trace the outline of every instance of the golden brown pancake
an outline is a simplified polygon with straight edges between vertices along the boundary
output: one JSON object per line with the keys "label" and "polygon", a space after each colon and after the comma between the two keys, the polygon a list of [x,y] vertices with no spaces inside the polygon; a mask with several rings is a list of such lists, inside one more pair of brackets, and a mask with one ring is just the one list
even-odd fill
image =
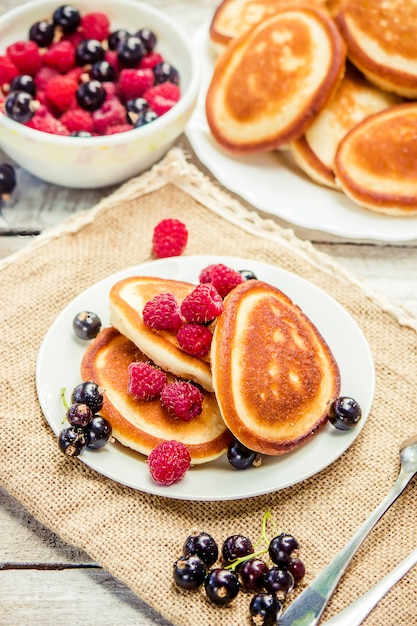
{"label": "golden brown pancake", "polygon": [[348,55],[353,64],[365,74],[370,81],[382,88],[408,98],[417,98],[417,49],[416,40],[417,4],[412,0],[366,0],[351,0],[342,4],[336,19],[347,45]]}
{"label": "golden brown pancake", "polygon": [[224,148],[237,153],[251,153],[276,149],[301,136],[333,95],[343,76],[345,64],[345,45],[333,21],[323,13],[310,8],[281,10],[232,42],[217,62],[206,97],[206,113],[209,126],[213,136]]}
{"label": "golden brown pancake", "polygon": [[282,9],[291,8],[302,6],[310,6],[318,8],[325,9],[326,3],[322,0],[224,0],[218,6],[213,15],[210,25],[209,34],[211,43],[218,52],[222,52],[232,40],[247,32],[256,25]]}
{"label": "golden brown pancake", "polygon": [[369,117],[352,129],[342,141],[336,153],[335,166],[336,174],[343,191],[359,205],[377,212],[398,216],[403,215],[415,215],[417,211],[417,103],[396,105]]}
{"label": "golden brown pancake", "polygon": [[[193,464],[201,464],[215,459],[226,451],[231,437],[222,419],[214,394],[201,390],[204,396],[202,413],[188,422],[173,418],[162,406],[159,400],[147,401],[136,399],[128,393],[128,367],[131,362],[149,362],[148,358],[131,342],[114,328],[104,328],[86,350],[81,365],[81,375],[83,380],[92,380],[104,388],[104,404],[100,413],[111,423],[114,437],[122,444],[147,456],[155,446],[162,441],[172,439],[183,442],[189,449]],[[168,382],[175,378],[168,374]]]}
{"label": "golden brown pancake", "polygon": [[337,364],[328,345],[308,317],[280,290],[261,281],[247,281],[234,289],[225,300],[225,308],[217,322],[212,345],[212,367],[215,392],[224,421],[235,437],[242,443],[252,450],[269,455],[281,455],[299,446],[315,435],[327,422],[328,403],[340,393],[340,376]]}
{"label": "golden brown pancake", "polygon": [[138,276],[125,279],[115,284],[110,291],[110,320],[112,325],[141,349],[148,357],[162,368],[182,378],[191,380],[200,384],[209,391],[213,391],[210,362],[208,358],[200,358],[192,356],[181,349],[177,341],[175,332],[165,331],[155,331],[144,324],[142,314],[145,304],[155,296],[162,293],[172,293],[179,303],[190,293],[195,289],[196,285],[179,281],[145,276]]}
{"label": "golden brown pancake", "polygon": [[295,161],[315,182],[334,188],[339,188],[334,173],[334,160],[336,151],[340,142],[349,130],[367,116],[400,102],[400,97],[384,91],[372,84],[353,66],[348,63],[345,75],[335,95],[310,126],[302,137],[290,144],[290,151]]}

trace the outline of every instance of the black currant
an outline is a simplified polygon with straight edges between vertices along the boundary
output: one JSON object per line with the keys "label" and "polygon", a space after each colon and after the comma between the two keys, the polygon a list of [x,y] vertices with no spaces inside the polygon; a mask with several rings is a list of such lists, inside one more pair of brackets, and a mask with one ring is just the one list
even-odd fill
{"label": "black currant", "polygon": [[268,548],[268,552],[271,559],[275,564],[282,568],[286,567],[291,558],[297,555],[300,547],[296,538],[287,533],[283,533],[273,538],[270,542]]}
{"label": "black currant", "polygon": [[86,404],[82,403],[72,403],[68,408],[66,413],[66,417],[71,426],[82,428],[86,426],[93,419],[93,414],[90,408]]}
{"label": "black currant", "polygon": [[305,574],[305,566],[303,561],[300,558],[296,557],[291,559],[287,565],[287,570],[292,574],[294,578],[295,584],[297,584],[304,578]]}
{"label": "black currant", "polygon": [[247,556],[254,552],[251,540],[247,537],[243,535],[239,534],[235,534],[225,539],[222,546],[222,558],[226,563],[230,563],[237,559],[241,557]]}
{"label": "black currant", "polygon": [[256,626],[276,626],[278,618],[281,612],[282,606],[280,602],[274,594],[259,593],[254,596],[253,597],[250,602],[249,609],[252,624]]}
{"label": "black currant", "polygon": [[206,568],[204,563],[201,558],[196,555],[187,555],[179,558],[174,564],[173,575],[175,584],[184,589],[190,590],[194,590],[202,585],[206,576]]}
{"label": "black currant", "polygon": [[96,61],[92,66],[90,71],[90,75],[92,79],[97,80],[101,82],[107,82],[105,81],[113,82],[116,77],[116,73],[114,68],[108,61],[102,60],[100,61]]}
{"label": "black currant", "polygon": [[0,196],[11,193],[16,185],[16,174],[13,166],[7,163],[2,163],[4,164],[0,164]]}
{"label": "black currant", "polygon": [[60,27],[64,33],[69,33],[73,32],[77,30],[81,23],[81,17],[79,11],[74,7],[70,5],[63,5],[54,10],[53,16],[53,24]]}
{"label": "black currant", "polygon": [[84,430],[76,427],[71,426],[71,427],[63,429],[58,436],[58,445],[60,450],[67,456],[74,457],[79,455],[86,446],[87,442]]}
{"label": "black currant", "polygon": [[155,78],[155,81],[157,84],[165,82],[170,82],[175,84],[179,84],[179,74],[177,69],[169,63],[165,61],[163,61],[154,66],[153,70]]}
{"label": "black currant", "polygon": [[357,401],[350,397],[343,396],[334,400],[330,405],[328,412],[328,421],[336,428],[342,430],[349,430],[356,426],[359,421],[360,421],[362,414],[361,408]]}
{"label": "black currant", "polygon": [[244,470],[252,466],[257,457],[257,453],[249,449],[242,444],[236,440],[233,440],[229,445],[227,453],[227,457],[230,464],[236,469],[240,470]]}
{"label": "black currant", "polygon": [[200,557],[208,568],[210,567],[217,561],[219,552],[217,544],[211,535],[206,532],[197,532],[197,531],[189,535],[184,544],[183,551],[184,549],[184,554],[194,554]]}
{"label": "black currant", "polygon": [[158,116],[155,112],[151,110],[146,110],[148,111],[142,111],[142,112],[138,114],[137,119],[134,124],[134,127],[137,128],[141,127],[157,119],[159,117]]}
{"label": "black currant", "polygon": [[77,45],[76,50],[76,59],[77,65],[82,66],[95,63],[104,60],[104,50],[101,44],[98,40],[92,39],[87,39],[82,41]]}
{"label": "black currant", "polygon": [[250,270],[242,269],[243,270],[238,270],[242,277],[244,281],[251,280],[257,280],[257,277],[254,272]]}
{"label": "black currant", "polygon": [[93,312],[89,311],[81,311],[74,317],[73,322],[73,329],[77,337],[83,340],[90,340],[95,338],[98,334],[101,328],[101,321],[98,315]]}
{"label": "black currant", "polygon": [[293,590],[295,582],[292,574],[287,570],[280,569],[279,567],[273,566],[265,577],[265,587],[268,592],[276,594],[279,599],[284,599]]}
{"label": "black currant", "polygon": [[31,75],[24,74],[20,75],[14,77],[10,82],[10,92],[18,91],[22,91],[28,93],[33,97],[37,96],[36,95],[36,85],[34,80]]}
{"label": "black currant", "polygon": [[55,25],[45,20],[42,20],[35,23],[30,27],[29,32],[29,39],[35,42],[39,47],[44,48],[48,47],[52,42],[54,38],[55,29]]}
{"label": "black currant", "polygon": [[91,381],[84,381],[75,387],[71,396],[71,403],[84,403],[89,406],[93,413],[98,413],[102,408],[104,400],[103,389],[95,383]]}
{"label": "black currant", "polygon": [[233,571],[221,568],[215,568],[207,574],[204,584],[207,596],[215,605],[223,606],[227,604],[236,597],[240,588],[240,584],[236,573]]}
{"label": "black currant", "polygon": [[105,89],[100,81],[96,80],[90,80],[80,85],[76,92],[76,98],[79,105],[82,108],[89,111],[93,111],[99,109],[105,101],[106,95]]}
{"label": "black currant", "polygon": [[126,39],[131,35],[127,30],[123,29],[119,29],[109,34],[108,39],[108,46],[110,50],[116,50],[120,42]]}
{"label": "black currant", "polygon": [[146,52],[142,42],[139,38],[131,35],[121,40],[117,46],[117,57],[121,64],[126,67],[136,67],[140,62]]}
{"label": "black currant", "polygon": [[112,428],[109,422],[105,418],[100,415],[94,415],[89,423],[85,427],[85,431],[87,442],[87,447],[90,449],[99,449],[105,446],[111,437],[112,435]]}
{"label": "black currant", "polygon": [[147,28],[142,28],[134,35],[140,39],[147,53],[152,52],[156,46],[157,42],[157,38],[154,32]]}
{"label": "black currant", "polygon": [[246,589],[254,591],[259,591],[265,587],[265,579],[269,571],[269,567],[261,558],[253,557],[243,563],[239,569],[240,580],[242,584]]}
{"label": "black currant", "polygon": [[137,114],[145,111],[149,110],[150,106],[148,102],[145,98],[141,97],[136,97],[138,98],[133,98],[126,101],[125,106],[128,113],[132,112]]}
{"label": "black currant", "polygon": [[16,91],[9,94],[5,102],[5,111],[8,117],[20,123],[27,123],[33,116],[37,107],[37,103],[30,94],[24,91]]}

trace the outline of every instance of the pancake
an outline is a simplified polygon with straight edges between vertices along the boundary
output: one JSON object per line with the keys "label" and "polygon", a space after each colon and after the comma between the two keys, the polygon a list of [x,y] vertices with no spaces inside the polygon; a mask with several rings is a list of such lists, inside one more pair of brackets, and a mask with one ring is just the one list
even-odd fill
{"label": "pancake", "polygon": [[351,130],[340,143],[335,160],[335,171],[341,187],[346,194],[358,204],[376,212],[397,216],[415,215],[417,211],[417,103],[408,103],[394,106],[367,118]]}
{"label": "pancake", "polygon": [[317,329],[304,313],[280,290],[261,281],[247,281],[234,289],[225,300],[225,309],[218,319],[214,334],[211,353],[213,378],[216,395],[224,421],[235,437],[251,450],[270,455],[280,455],[298,447],[319,432],[327,422],[328,403],[340,394],[340,372],[331,350]]}
{"label": "pancake", "polygon": [[412,0],[386,0],[382,2],[378,0],[369,0],[365,3],[361,0],[351,0],[342,4],[336,20],[347,45],[348,57],[357,68],[362,71],[369,80],[383,89],[396,93],[407,98],[417,98],[417,44],[415,32],[417,21],[417,4]]}
{"label": "pancake", "polygon": [[[183,442],[189,449],[193,464],[201,464],[217,458],[227,450],[231,437],[222,419],[214,394],[201,390],[204,396],[202,413],[188,422],[171,417],[158,400],[148,401],[138,400],[129,394],[127,390],[129,376],[128,367],[131,362],[150,361],[135,345],[113,328],[104,328],[88,347],[82,359],[81,374],[83,380],[92,380],[105,389],[104,404],[100,413],[111,423],[114,437],[125,446],[146,455],[161,441],[174,439]],[[168,374],[168,383],[175,378]]]}
{"label": "pancake", "polygon": [[349,130],[365,118],[370,115],[400,102],[400,97],[382,90],[369,82],[354,66],[348,64],[345,75],[335,95],[310,126],[302,137],[289,145],[290,151],[296,163],[311,179],[320,184],[333,188],[338,188],[334,170],[334,160],[336,151],[340,142]]}
{"label": "pancake", "polygon": [[280,148],[303,134],[334,93],[343,76],[345,64],[345,45],[333,21],[323,13],[312,9],[286,9],[271,16],[231,43],[216,64],[206,97],[206,116],[212,135],[221,146],[235,153],[253,153]]}
{"label": "pancake", "polygon": [[145,304],[155,296],[162,293],[173,293],[179,304],[190,293],[195,289],[196,285],[179,281],[145,276],[138,276],[125,279],[115,284],[110,291],[110,324],[129,339],[156,364],[179,377],[197,382],[209,391],[213,391],[210,362],[209,357],[200,358],[189,355],[180,348],[174,331],[155,331],[144,324],[142,314]]}
{"label": "pancake", "polygon": [[323,0],[224,0],[218,6],[214,13],[210,24],[209,35],[210,41],[215,50],[219,53],[223,52],[230,42],[245,33],[265,19],[283,9],[304,6],[311,6],[324,9],[326,4]]}

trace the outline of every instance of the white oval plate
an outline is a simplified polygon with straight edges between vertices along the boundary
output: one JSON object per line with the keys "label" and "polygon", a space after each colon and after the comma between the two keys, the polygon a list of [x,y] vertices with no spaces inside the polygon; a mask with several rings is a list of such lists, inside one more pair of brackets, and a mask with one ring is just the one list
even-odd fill
{"label": "white oval plate", "polygon": [[185,256],[159,260],[123,270],[100,281],[86,290],[69,303],[56,319],[44,338],[38,354],[36,373],[37,390],[40,404],[47,420],[56,436],[63,427],[62,422],[65,413],[60,395],[61,389],[66,388],[68,397],[80,380],[80,363],[87,344],[76,338],[72,329],[72,320],[79,311],[87,309],[100,315],[103,326],[109,326],[109,311],[108,296],[111,286],[120,279],[136,275],[156,276],[197,283],[200,271],[209,264],[223,263],[236,269],[251,269],[259,278],[281,289],[310,317],[332,349],[341,371],[342,394],[354,397],[361,405],[363,416],[357,427],[350,431],[338,431],[328,423],[324,430],[300,449],[280,457],[264,457],[261,467],[238,471],[230,466],[225,455],[216,461],[191,468],[182,481],[169,487],[157,485],[150,476],[145,457],[116,443],[96,451],[84,450],[78,458],[101,474],[123,484],[145,492],[178,499],[208,501],[241,499],[275,491],[305,480],[330,464],[349,448],[364,426],[371,406],[374,392],[374,366],[369,347],[357,324],[341,305],[323,291],[299,276],[264,263],[226,256]]}
{"label": "white oval plate", "polygon": [[210,132],[205,113],[205,98],[214,68],[214,60],[208,37],[208,25],[198,31],[195,40],[196,54],[200,55],[201,73],[201,86],[197,105],[186,127],[186,134],[199,160],[207,167],[220,183],[256,208],[300,227],[328,233],[347,239],[362,241],[397,242],[413,240],[417,238],[417,216],[397,217],[378,214],[358,206],[342,193],[314,183],[294,164],[290,157],[278,151],[253,155],[234,155],[226,151],[215,141]]}

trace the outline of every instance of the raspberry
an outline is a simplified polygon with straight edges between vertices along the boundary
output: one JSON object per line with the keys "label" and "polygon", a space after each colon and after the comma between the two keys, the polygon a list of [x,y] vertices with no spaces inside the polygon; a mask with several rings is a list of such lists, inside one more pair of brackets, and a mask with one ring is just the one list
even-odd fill
{"label": "raspberry", "polygon": [[36,43],[32,41],[17,41],[6,48],[7,54],[11,60],[17,67],[20,74],[27,74],[33,76],[42,67],[42,58],[40,54],[39,49]]}
{"label": "raspberry", "polygon": [[167,375],[161,370],[148,363],[140,362],[132,362],[128,368],[129,377],[128,386],[128,392],[136,398],[145,401],[157,399],[160,395],[163,388],[167,382]]}
{"label": "raspberry", "polygon": [[58,70],[47,66],[43,66],[34,77],[34,80],[37,88],[37,92],[40,90],[44,91],[46,89],[47,85],[52,78],[59,75]]}
{"label": "raspberry", "polygon": [[110,22],[106,14],[99,12],[90,12],[81,17],[81,27],[84,39],[94,39],[100,41],[107,39],[110,32]]}
{"label": "raspberry", "polygon": [[73,106],[75,102],[75,94],[78,87],[77,83],[73,79],[66,76],[58,75],[51,79],[47,85],[45,91],[46,98],[49,104],[51,104],[58,112],[64,112]]}
{"label": "raspberry", "polygon": [[155,52],[151,52],[143,57],[139,65],[139,69],[151,68],[151,69],[160,63],[163,62],[163,58],[159,53]]}
{"label": "raspberry", "polygon": [[183,443],[173,440],[160,442],[151,452],[148,458],[148,465],[152,478],[159,484],[168,486],[181,480],[188,470],[191,464],[191,457],[188,449]]}
{"label": "raspberry", "polygon": [[243,281],[241,274],[235,270],[223,264],[217,264],[215,265],[211,265],[201,271],[199,279],[201,283],[208,283],[212,284],[223,298],[234,288]]}
{"label": "raspberry", "polygon": [[197,387],[191,383],[186,381],[177,381],[167,384],[163,389],[161,395],[161,404],[173,417],[178,418],[184,421],[189,421],[202,413],[203,395]]}
{"label": "raspberry", "polygon": [[152,86],[154,81],[154,75],[152,69],[148,68],[149,69],[124,69],[120,72],[119,83],[120,93],[123,99],[127,100],[140,97],[144,94],[144,92]]}
{"label": "raspberry", "polygon": [[76,65],[75,58],[75,47],[68,41],[62,40],[52,44],[49,48],[48,48],[43,56],[43,60],[46,65],[55,69],[62,73],[66,73]]}
{"label": "raspberry", "polygon": [[142,95],[148,102],[151,108],[160,116],[170,110],[180,98],[180,90],[178,86],[168,81],[150,88]]}
{"label": "raspberry", "polygon": [[157,295],[145,304],[143,311],[143,321],[147,326],[156,330],[177,330],[183,325],[183,320],[179,306],[174,295],[169,293],[162,293]]}
{"label": "raspberry", "polygon": [[202,324],[186,323],[178,330],[177,339],[180,346],[184,351],[193,356],[200,357],[206,356],[209,352],[212,340],[212,334],[211,330]]}
{"label": "raspberry", "polygon": [[186,246],[188,238],[188,232],[185,225],[179,220],[171,218],[167,218],[158,223],[154,230],[152,242],[154,255],[158,258],[163,258],[181,255]]}
{"label": "raspberry", "polygon": [[61,123],[65,125],[71,134],[78,131],[86,131],[92,133],[94,129],[94,125],[93,120],[91,113],[83,109],[79,108],[75,108],[64,113],[60,118]]}
{"label": "raspberry", "polygon": [[105,134],[108,129],[113,126],[126,123],[126,110],[119,100],[112,98],[105,101],[101,107],[92,113],[92,118],[94,123],[94,127],[97,133],[101,134]]}
{"label": "raspberry", "polygon": [[10,82],[15,76],[19,75],[19,71],[15,64],[11,61],[9,57],[0,54],[0,86],[11,83]]}
{"label": "raspberry", "polygon": [[122,124],[116,124],[111,126],[106,129],[105,134],[106,135],[110,135],[128,131],[132,130],[132,125],[128,124],[129,123],[126,123]]}
{"label": "raspberry", "polygon": [[51,114],[47,107],[42,105],[37,110],[34,116],[25,125],[34,129],[48,133],[66,136],[70,134],[67,128],[57,119]]}
{"label": "raspberry", "polygon": [[223,309],[223,302],[222,298],[215,288],[210,284],[199,284],[183,301],[181,305],[181,313],[188,322],[199,324],[204,324],[212,321],[222,313]]}

